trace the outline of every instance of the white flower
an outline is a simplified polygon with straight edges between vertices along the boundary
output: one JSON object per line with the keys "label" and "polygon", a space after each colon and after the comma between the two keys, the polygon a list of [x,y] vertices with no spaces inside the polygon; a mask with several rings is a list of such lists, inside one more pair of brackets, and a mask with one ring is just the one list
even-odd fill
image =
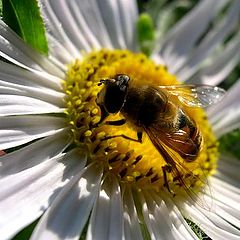
{"label": "white flower", "polygon": [[[211,193],[204,191],[204,199],[211,208],[207,210],[193,201],[180,202],[166,195],[150,190],[135,191],[127,184],[120,183],[117,177],[112,173],[107,174],[103,166],[92,161],[85,148],[72,148],[74,139],[70,126],[66,124],[66,102],[62,100],[67,96],[61,80],[66,79],[67,65],[76,58],[84,59],[84,54],[101,48],[138,50],[135,31],[135,24],[138,17],[136,2],[120,0],[116,1],[105,0],[101,1],[64,1],[42,0],[41,5],[43,14],[47,22],[50,53],[48,57],[42,56],[31,49],[4,23],[0,21],[0,56],[10,62],[0,60],[0,149],[14,148],[27,143],[27,145],[0,158],[0,239],[9,239],[42,215],[35,229],[31,239],[78,239],[87,223],[87,239],[143,239],[143,228],[146,228],[151,239],[198,239],[183,217],[191,218],[211,239],[240,239],[240,204],[239,174],[240,163],[231,157],[221,156],[216,173],[207,180]],[[240,54],[240,33],[235,33],[222,51],[215,51],[234,30],[239,23],[240,1],[232,1],[228,10],[220,22],[209,31],[199,43],[199,39],[227,1],[221,0],[203,0],[198,3],[195,8],[174,26],[162,41],[157,43],[151,58],[155,61],[166,64],[170,72],[174,74],[182,81],[216,85],[223,81],[238,63]],[[208,116],[213,128],[214,133],[218,137],[240,127],[240,102],[239,98],[240,82],[237,82],[229,91],[223,101],[209,109]]]}

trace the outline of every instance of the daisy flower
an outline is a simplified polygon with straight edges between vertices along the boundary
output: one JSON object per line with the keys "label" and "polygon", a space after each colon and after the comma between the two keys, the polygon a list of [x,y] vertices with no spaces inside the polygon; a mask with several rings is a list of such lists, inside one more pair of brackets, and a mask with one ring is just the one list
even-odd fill
{"label": "daisy flower", "polygon": [[[46,23],[50,52],[48,57],[41,55],[30,48],[1,20],[0,25],[0,54],[2,58],[0,66],[0,149],[15,149],[0,158],[0,239],[9,239],[31,223],[40,218],[30,239],[78,239],[85,230],[87,239],[198,239],[185,220],[188,219],[195,223],[212,239],[240,239],[240,204],[239,173],[240,163],[231,157],[219,155],[217,139],[240,126],[239,90],[240,82],[236,83],[227,93],[224,100],[204,111],[200,108],[181,107],[196,123],[204,140],[198,158],[191,162],[175,157],[180,174],[161,170],[167,166],[166,160],[156,149],[144,132],[141,144],[121,137],[107,138],[110,136],[123,134],[136,139],[136,130],[128,121],[122,126],[98,124],[101,118],[101,111],[96,103],[97,95],[104,86],[99,86],[100,79],[108,79],[118,74],[126,74],[137,84],[143,82],[156,85],[175,85],[181,82],[216,85],[222,82],[239,62],[240,33],[235,31],[239,22],[240,1],[231,1],[223,13],[227,0],[202,0],[163,37],[157,40],[151,56],[147,57],[139,51],[135,28],[138,15],[136,2],[120,0],[116,1],[105,0],[101,1],[66,1],[40,0],[41,10]],[[109,121],[119,120],[121,116],[117,115],[107,117]],[[223,17],[215,21],[222,10]],[[214,21],[213,28],[208,27]]]}

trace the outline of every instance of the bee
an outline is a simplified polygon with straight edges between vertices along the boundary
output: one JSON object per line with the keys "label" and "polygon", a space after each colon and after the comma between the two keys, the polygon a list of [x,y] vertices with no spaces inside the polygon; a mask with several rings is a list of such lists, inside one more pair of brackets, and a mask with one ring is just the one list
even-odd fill
{"label": "bee", "polygon": [[[99,85],[105,85],[97,95],[96,102],[101,111],[101,118],[100,123],[104,122],[106,124],[118,126],[122,125],[127,121],[132,123],[136,127],[137,139],[131,138],[123,134],[105,137],[107,139],[120,137],[137,142],[142,143],[142,138],[143,132],[145,132],[157,150],[163,157],[166,163],[162,168],[164,180],[164,186],[171,192],[167,182],[167,173],[171,171],[181,184],[185,185],[184,181],[180,174],[179,164],[174,158],[174,154],[169,153],[169,149],[178,154],[185,162],[193,162],[198,156],[202,146],[203,138],[197,125],[193,119],[184,111],[182,107],[173,100],[173,97],[177,97],[182,104],[191,107],[206,107],[220,101],[225,92],[222,88],[206,85],[186,85],[164,86],[157,86],[145,84],[132,84],[129,76],[124,74],[118,74],[112,78],[100,80]],[[104,121],[108,116],[117,113],[121,113],[124,118],[114,121]]]}

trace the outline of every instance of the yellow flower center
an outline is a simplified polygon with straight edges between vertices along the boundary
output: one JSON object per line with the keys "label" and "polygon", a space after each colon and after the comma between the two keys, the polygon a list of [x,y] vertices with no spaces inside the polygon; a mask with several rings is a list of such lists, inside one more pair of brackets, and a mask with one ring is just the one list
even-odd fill
{"label": "yellow flower center", "polygon": [[[216,163],[218,156],[218,144],[207,119],[205,112],[199,108],[192,108],[182,105],[180,106],[189,117],[195,121],[201,133],[203,140],[200,153],[194,161],[190,162],[180,158],[173,158],[179,171],[179,176],[170,171],[166,171],[164,177],[163,167],[167,165],[166,159],[161,154],[154,146],[146,133],[143,133],[143,142],[141,143],[119,137],[105,140],[105,136],[124,135],[136,139],[136,129],[127,121],[124,125],[118,126],[105,125],[103,124],[97,125],[101,117],[101,111],[96,102],[97,95],[103,86],[98,86],[100,79],[108,79],[118,74],[124,74],[129,76],[131,80],[140,83],[142,82],[158,86],[163,85],[175,85],[179,83],[175,76],[169,73],[165,66],[157,65],[143,54],[137,54],[124,50],[101,50],[87,55],[81,60],[77,60],[69,66],[67,76],[64,82],[64,88],[67,94],[66,101],[68,121],[71,127],[75,143],[78,147],[86,149],[89,154],[88,161],[96,161],[104,165],[105,173],[111,172],[116,175],[122,184],[134,184],[139,189],[145,189],[166,190],[166,186],[176,194],[182,194],[183,190],[199,189],[206,181],[206,177],[212,174],[216,167]],[[110,115],[106,120],[118,120],[123,118],[120,113],[115,115]]]}

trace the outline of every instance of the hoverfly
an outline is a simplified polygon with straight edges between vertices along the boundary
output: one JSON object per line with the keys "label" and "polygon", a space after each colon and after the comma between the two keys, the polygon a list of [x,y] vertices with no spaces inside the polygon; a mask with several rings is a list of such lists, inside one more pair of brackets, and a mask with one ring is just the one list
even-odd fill
{"label": "hoverfly", "polygon": [[167,149],[171,149],[181,157],[184,161],[193,162],[197,157],[201,149],[202,137],[198,127],[195,122],[181,107],[171,100],[171,96],[177,97],[181,103],[189,107],[206,107],[215,103],[221,100],[225,92],[222,88],[206,85],[187,85],[165,86],[158,86],[142,84],[138,86],[131,84],[131,80],[129,76],[124,74],[118,74],[112,78],[100,80],[99,85],[105,84],[98,94],[96,101],[101,110],[101,118],[100,122],[102,122],[111,114],[121,113],[124,118],[116,121],[106,121],[106,124],[115,125],[121,125],[128,121],[132,123],[137,128],[137,138],[133,139],[123,134],[108,137],[105,139],[120,137],[141,143],[143,132],[147,134],[153,144],[158,151],[164,158],[166,165],[162,167],[165,185],[170,193],[171,191],[167,183],[167,172],[172,172],[184,186],[179,169],[179,165],[172,155]]}

